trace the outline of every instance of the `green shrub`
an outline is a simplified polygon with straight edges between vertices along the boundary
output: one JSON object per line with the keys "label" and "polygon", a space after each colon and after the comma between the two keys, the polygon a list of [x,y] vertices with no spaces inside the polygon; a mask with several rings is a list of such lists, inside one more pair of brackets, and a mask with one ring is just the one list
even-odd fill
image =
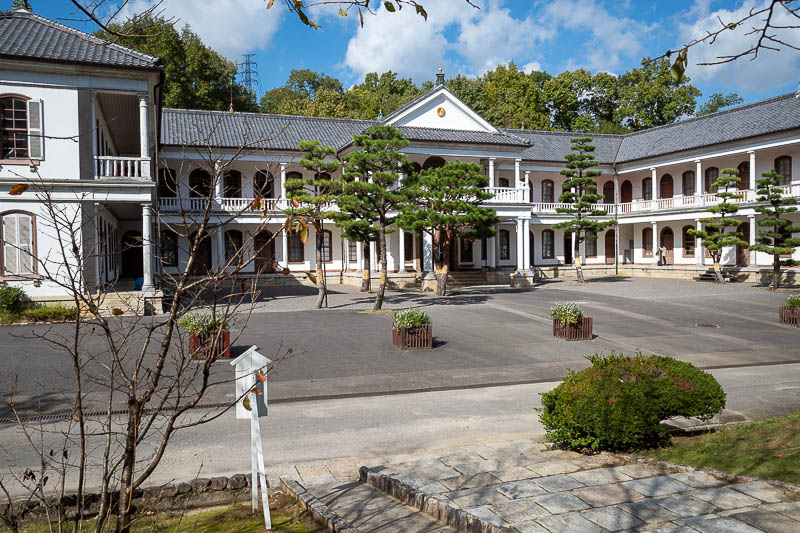
{"label": "green shrub", "polygon": [[21,319],[35,322],[50,321],[70,321],[77,319],[77,311],[75,307],[60,305],[51,306],[39,305],[22,310],[19,316]]}
{"label": "green shrub", "polygon": [[395,330],[406,329],[414,326],[433,323],[430,317],[425,311],[413,309],[393,311],[392,315],[394,320],[393,327]]}
{"label": "green shrub", "polygon": [[200,335],[217,331],[221,329],[223,330],[228,329],[228,323],[222,316],[213,316],[210,314],[190,313],[185,315],[178,320],[179,325],[195,335]]}
{"label": "green shrub", "polygon": [[570,372],[566,379],[552,391],[542,394],[542,407],[539,411],[549,439],[568,448],[616,451],[638,449],[659,445],[668,440],[667,430],[660,422],[673,417],[694,417],[709,419],[725,407],[725,393],[714,377],[689,363],[662,356],[644,356],[639,353],[631,358],[613,351],[607,355],[602,353],[587,357],[593,365],[579,372]]}
{"label": "green shrub", "polygon": [[22,310],[23,306],[27,300],[27,296],[21,288],[14,286],[0,286],[0,311],[7,313],[18,313]]}
{"label": "green shrub", "polygon": [[577,324],[579,320],[583,317],[583,311],[576,303],[558,303],[551,308],[550,315],[551,317],[560,321],[562,326],[566,326],[568,324]]}
{"label": "green shrub", "polygon": [[789,296],[788,295],[786,305],[790,307],[800,307],[800,294],[794,294]]}

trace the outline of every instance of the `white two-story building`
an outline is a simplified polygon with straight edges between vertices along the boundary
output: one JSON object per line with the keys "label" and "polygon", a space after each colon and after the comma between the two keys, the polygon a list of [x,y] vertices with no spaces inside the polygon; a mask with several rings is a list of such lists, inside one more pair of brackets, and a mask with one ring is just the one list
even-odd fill
{"label": "white two-story building", "polygon": [[[166,109],[159,107],[163,68],[159,60],[101,40],[32,13],[27,5],[0,14],[0,216],[3,224],[2,281],[22,285],[31,296],[47,299],[65,294],[60,266],[77,252],[84,258],[81,281],[89,291],[101,285],[149,291],[159,288],[160,278],[184,268],[195,214],[203,212],[210,194],[213,230],[201,243],[195,274],[218,268],[243,245],[254,259],[244,271],[264,284],[306,280],[306,272],[316,269],[313,238],[303,245],[299,236],[283,231],[286,180],[309,172],[298,165],[300,140],[317,140],[345,156],[352,148],[353,136],[380,122],[398,127],[411,143],[404,150],[417,169],[438,166],[449,160],[472,161],[485,169],[494,197],[485,203],[501,217],[495,237],[477,241],[460,240],[449,260],[455,271],[478,271],[486,281],[528,284],[536,277],[568,276],[573,259],[570,237],[552,226],[566,218],[556,211],[564,177],[560,173],[574,133],[496,129],[446,89],[441,73],[434,88],[379,121]],[[606,211],[618,224],[582,245],[588,276],[612,273],[694,277],[712,263],[698,239],[687,234],[718,200],[711,185],[723,168],[737,168],[742,176],[739,218],[745,238],[753,243],[759,229],[755,183],[760,174],[774,169],[784,177],[786,196],[800,196],[800,170],[792,170],[800,159],[800,99],[787,95],[629,135],[593,135],[601,175],[597,183]],[[389,236],[390,281],[403,286],[423,286],[433,266],[431,237],[397,230]],[[347,242],[333,223],[323,225],[327,275],[355,284],[366,265],[376,271],[376,245]],[[726,250],[723,263],[745,278],[768,281],[772,257],[742,248]],[[658,266],[655,251],[662,244],[667,250],[667,266]],[[80,250],[63,249],[65,227]],[[8,194],[19,183],[37,184],[19,195]],[[224,168],[224,178],[212,186],[214,169]],[[274,273],[287,267],[293,275],[287,277]],[[42,187],[53,201],[42,201]]]}

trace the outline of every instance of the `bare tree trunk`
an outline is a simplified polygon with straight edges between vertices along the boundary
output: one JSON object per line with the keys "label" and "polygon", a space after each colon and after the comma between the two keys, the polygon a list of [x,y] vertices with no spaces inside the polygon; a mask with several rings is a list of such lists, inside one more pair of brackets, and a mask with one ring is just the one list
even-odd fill
{"label": "bare tree trunk", "polygon": [[445,296],[447,288],[447,279],[449,270],[450,236],[448,232],[440,230],[436,230],[434,234],[434,251],[441,252],[435,255],[435,276],[437,283],[437,287],[436,292],[437,296]]}
{"label": "bare tree trunk", "polygon": [[573,237],[574,241],[573,245],[574,251],[574,260],[576,268],[576,277],[578,283],[586,283],[584,275],[582,269],[582,258],[580,252],[580,242],[578,237],[578,233],[575,233]]}
{"label": "bare tree trunk", "polygon": [[324,301],[326,292],[326,281],[323,275],[322,265],[323,259],[322,253],[324,244],[324,235],[321,229],[319,222],[315,225],[316,261],[316,278],[318,289],[318,295],[314,305],[314,309],[320,309]]}
{"label": "bare tree trunk", "polygon": [[369,243],[366,242],[362,244],[360,251],[363,265],[362,272],[362,279],[361,292],[369,292],[371,289],[371,270],[370,266],[371,260],[369,253]]}
{"label": "bare tree trunk", "polygon": [[775,253],[773,263],[773,276],[771,284],[769,290],[775,291],[779,288],[781,273],[781,269],[780,256]]}
{"label": "bare tree trunk", "polygon": [[134,393],[129,395],[128,416],[125,432],[124,460],[120,479],[118,509],[117,516],[116,533],[129,533],[131,524],[133,481],[136,458],[136,443],[138,423],[138,401]]}
{"label": "bare tree trunk", "polygon": [[715,277],[717,283],[725,283],[725,280],[722,274],[721,264],[720,266],[721,253],[719,254],[713,254],[713,268]]}
{"label": "bare tree trunk", "polygon": [[379,227],[379,240],[380,274],[380,280],[373,311],[380,311],[382,308],[387,280],[387,264],[386,241],[386,233],[385,222],[381,219]]}

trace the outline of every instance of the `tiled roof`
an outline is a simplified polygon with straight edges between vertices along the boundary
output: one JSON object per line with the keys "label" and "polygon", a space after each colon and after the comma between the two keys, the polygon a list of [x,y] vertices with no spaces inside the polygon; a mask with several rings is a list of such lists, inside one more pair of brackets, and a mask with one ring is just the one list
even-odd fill
{"label": "tiled roof", "polygon": [[255,148],[282,150],[297,150],[298,143],[302,140],[316,140],[325,145],[339,149],[352,141],[354,135],[359,134],[378,122],[365,120],[340,119],[251,113],[233,113],[213,111],[164,109],[162,116],[162,128],[161,135],[162,143],[166,145],[205,145],[210,144],[214,146],[236,148],[246,145]]}
{"label": "tiled roof", "polygon": [[617,158],[617,162],[625,162],[749,138],[793,129],[800,128],[800,100],[792,93],[751,104],[681,121],[676,123],[626,135]]}
{"label": "tiled roof", "polygon": [[[260,148],[279,150],[295,150],[300,140],[315,140],[339,150],[351,144],[354,136],[379,123],[375,121],[247,113],[230,114],[226,112],[165,109],[162,116],[162,142],[167,145],[186,145],[209,144],[222,147],[239,147],[245,144]],[[499,145],[522,147],[527,146],[527,140],[509,133],[494,134],[486,132],[413,127],[400,127],[408,140]]]}
{"label": "tiled roof", "polygon": [[161,63],[159,59],[109,42],[67,26],[25,11],[0,11],[0,57],[14,57],[49,61],[70,62],[137,68],[158,68]]}
{"label": "tiled roof", "polygon": [[555,162],[565,162],[564,156],[571,151],[571,139],[585,135],[592,137],[592,144],[596,147],[594,152],[595,158],[599,163],[613,164],[623,137],[622,135],[595,134],[584,134],[572,132],[525,131],[504,129],[503,132],[523,138],[531,144],[523,153],[523,159],[532,161]]}

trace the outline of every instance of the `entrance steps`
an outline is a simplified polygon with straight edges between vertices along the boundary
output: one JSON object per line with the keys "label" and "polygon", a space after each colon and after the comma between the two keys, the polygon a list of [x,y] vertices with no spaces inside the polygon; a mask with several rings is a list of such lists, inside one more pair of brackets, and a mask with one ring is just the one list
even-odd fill
{"label": "entrance steps", "polygon": [[[713,268],[709,268],[698,276],[694,277],[693,279],[698,282],[716,282],[716,276],[714,272]],[[726,282],[735,282],[739,281],[735,275],[728,271],[722,268],[722,275]]]}
{"label": "entrance steps", "polygon": [[453,288],[484,285],[488,284],[486,273],[482,271],[477,270],[473,271],[457,271],[448,273],[448,282],[447,280],[448,287],[455,287]]}
{"label": "entrance steps", "polygon": [[432,517],[402,503],[398,500],[360,481],[355,482],[333,483],[309,487],[305,489],[324,504],[332,511],[362,533],[456,533],[454,529],[437,521]]}

